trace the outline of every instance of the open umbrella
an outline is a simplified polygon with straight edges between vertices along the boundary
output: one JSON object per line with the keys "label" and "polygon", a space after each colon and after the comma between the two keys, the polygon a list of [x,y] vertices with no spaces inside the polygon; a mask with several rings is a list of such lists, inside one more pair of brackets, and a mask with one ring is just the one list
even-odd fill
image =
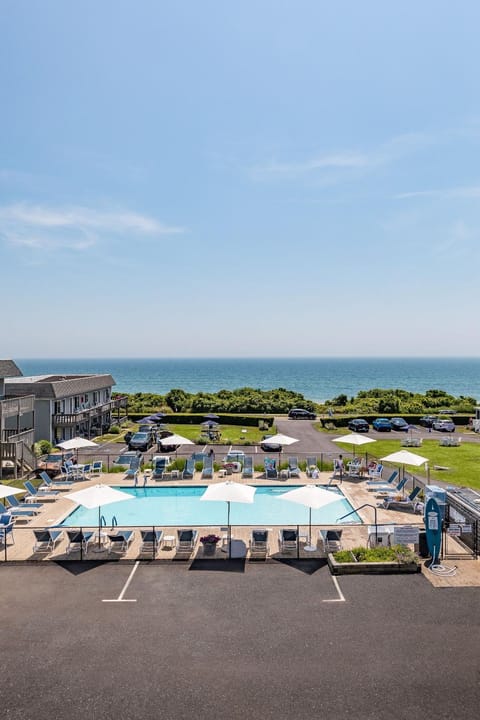
{"label": "open umbrella", "polygon": [[374,442],[377,440],[355,433],[351,433],[331,440],[333,441],[331,442],[349,444],[353,446],[353,455],[355,458],[355,447]]}
{"label": "open umbrella", "polygon": [[213,420],[217,421],[220,419],[219,416],[213,413],[209,413],[204,415],[204,417],[208,420]]}
{"label": "open umbrella", "polygon": [[309,509],[309,540],[308,544],[304,549],[309,552],[318,549],[311,542],[311,520],[312,508],[317,509],[324,506],[339,500],[339,495],[335,492],[323,489],[315,485],[305,485],[287,492],[277,497],[280,500],[286,500],[307,506]]}
{"label": "open umbrella", "polygon": [[101,506],[116,502],[124,501],[132,499],[131,495],[106,485],[98,484],[81,490],[66,494],[65,497],[89,509],[93,509],[98,507],[98,550],[101,550]]}
{"label": "open umbrella", "polygon": [[256,488],[251,486],[233,482],[234,481],[224,481],[226,482],[216,483],[209,485],[200,499],[202,501],[223,501],[227,502],[228,510],[227,517],[228,535],[229,558],[231,551],[231,538],[230,515],[230,502],[253,503]]}
{"label": "open umbrella", "polygon": [[405,465],[415,466],[418,467],[428,462],[429,459],[406,450],[400,450],[381,458],[382,461],[395,463],[403,467],[403,476],[405,476]]}
{"label": "open umbrella", "polygon": [[69,440],[57,444],[57,446],[65,450],[76,450],[81,448],[94,447],[99,447],[96,443],[85,438],[80,437],[76,437]]}
{"label": "open umbrella", "polygon": [[210,420],[211,421],[206,421],[201,424],[201,427],[212,429],[216,429],[216,428],[220,427],[218,423],[214,421]]}
{"label": "open umbrella", "polygon": [[[283,446],[292,444],[299,441],[298,440],[289,436],[279,433],[275,435],[270,436],[264,440],[265,444],[280,445],[283,449]],[[281,464],[281,452],[280,450],[279,461],[279,468]]]}
{"label": "open umbrella", "polygon": [[5,484],[0,484],[0,499],[1,499],[14,495],[23,493],[26,491],[16,487],[4,485]]}
{"label": "open umbrella", "polygon": [[196,444],[189,439],[177,434],[174,434],[160,439],[160,444],[171,445],[191,445]]}

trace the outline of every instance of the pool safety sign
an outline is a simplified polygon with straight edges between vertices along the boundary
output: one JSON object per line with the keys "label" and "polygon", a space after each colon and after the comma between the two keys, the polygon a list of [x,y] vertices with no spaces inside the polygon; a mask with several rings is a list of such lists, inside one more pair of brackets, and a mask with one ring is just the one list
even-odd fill
{"label": "pool safety sign", "polygon": [[394,544],[400,544],[404,545],[413,544],[417,544],[419,541],[419,529],[420,528],[406,525],[404,526],[395,526],[394,529],[393,536]]}

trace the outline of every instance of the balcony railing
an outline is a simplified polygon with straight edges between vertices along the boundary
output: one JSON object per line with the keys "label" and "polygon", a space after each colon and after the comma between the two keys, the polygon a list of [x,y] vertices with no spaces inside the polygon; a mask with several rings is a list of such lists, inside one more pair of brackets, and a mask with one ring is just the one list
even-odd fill
{"label": "balcony railing", "polygon": [[53,417],[53,426],[62,426],[73,425],[93,419],[108,413],[119,408],[126,408],[127,404],[127,398],[121,397],[123,398],[116,398],[108,402],[87,408],[80,408],[72,413],[55,413]]}
{"label": "balcony railing", "polygon": [[0,417],[10,417],[25,414],[34,410],[35,396],[33,395],[29,395],[23,397],[0,400]]}

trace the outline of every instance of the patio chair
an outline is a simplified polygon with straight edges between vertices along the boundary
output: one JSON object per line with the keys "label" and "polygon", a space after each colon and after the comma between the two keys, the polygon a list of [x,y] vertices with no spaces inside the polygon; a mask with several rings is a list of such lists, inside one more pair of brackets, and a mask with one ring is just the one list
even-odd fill
{"label": "patio chair", "polygon": [[182,474],[182,479],[192,479],[194,478],[195,470],[195,462],[194,458],[190,457],[186,461],[185,467]]}
{"label": "patio chair", "polygon": [[152,477],[156,479],[161,479],[166,469],[168,461],[165,457],[153,457],[153,468]]}
{"label": "patio chair", "polygon": [[8,536],[10,536],[12,541],[11,544],[15,544],[14,536],[13,535],[14,521],[9,513],[5,513],[0,515],[0,542],[4,545],[8,545]]}
{"label": "patio chair", "polygon": [[298,458],[296,457],[289,457],[288,462],[288,473],[289,477],[294,478],[301,478],[300,471],[298,464]]}
{"label": "patio chair", "polygon": [[66,548],[66,554],[76,551],[83,550],[84,553],[87,553],[89,544],[94,540],[94,531],[89,531],[85,532],[77,530],[66,530],[68,544]]}
{"label": "patio chair", "polygon": [[242,473],[242,477],[246,479],[252,479],[254,471],[253,462],[253,457],[247,454],[244,458]]}
{"label": "patio chair", "polygon": [[12,495],[7,497],[8,502],[10,506],[10,509],[20,509],[33,510],[39,512],[44,506],[44,504],[39,502],[32,502],[27,504],[23,502],[20,502],[16,496]]}
{"label": "patio chair", "polygon": [[272,458],[264,458],[265,477],[268,479],[278,479],[278,473],[276,465],[276,460]]}
{"label": "patio chair", "polygon": [[373,488],[380,485],[389,486],[393,487],[393,485],[399,474],[398,470],[395,470],[386,481],[371,480],[367,480],[366,483],[368,489]]}
{"label": "patio chair", "polygon": [[266,529],[253,529],[251,532],[250,545],[250,549],[251,555],[260,555],[264,556],[268,555],[269,550],[268,541],[268,537],[269,531]]}
{"label": "patio chair", "polygon": [[102,461],[95,461],[91,464],[91,469],[90,471],[91,475],[99,476],[102,472]]}
{"label": "patio chair", "polygon": [[107,538],[109,543],[108,548],[108,555],[112,552],[118,552],[123,553],[127,551],[130,545],[134,539],[134,530],[122,530],[124,531],[119,531],[115,534],[107,533]]}
{"label": "patio chair", "polygon": [[9,514],[13,517],[33,517],[40,511],[35,508],[31,508],[27,506],[21,507],[19,502],[19,507],[10,506],[8,509],[1,501],[0,504],[0,513]]}
{"label": "patio chair", "polygon": [[177,531],[177,552],[187,552],[191,553],[195,547],[198,535],[198,531],[193,529],[181,529]]}
{"label": "patio chair", "polygon": [[56,544],[62,539],[62,530],[44,529],[46,530],[33,530],[35,540],[33,546],[33,553],[40,552],[49,552],[54,550]]}
{"label": "patio chair", "polygon": [[83,469],[83,473],[84,479],[90,479],[90,477],[89,477],[91,472],[92,466],[90,463],[88,463],[84,465]]}
{"label": "patio chair", "polygon": [[298,546],[298,535],[297,530],[287,529],[279,529],[279,544],[281,552],[288,552],[293,550],[297,550]]}
{"label": "patio chair", "polygon": [[341,550],[342,546],[341,539],[343,530],[325,530],[319,529],[319,537],[322,543],[325,553],[335,552]]}
{"label": "patio chair", "polygon": [[[55,481],[51,479],[49,475],[45,471],[41,471],[39,476],[42,482],[38,489],[42,492],[60,488],[61,487],[69,487],[73,484],[74,480],[73,479],[69,480],[68,479]],[[71,472],[68,477],[73,477]],[[64,466],[61,468],[63,472],[63,470]]]}
{"label": "patio chair", "polygon": [[370,478],[377,478],[377,479],[382,477],[383,468],[383,464],[379,463],[374,466],[376,467],[369,468],[368,473]]}
{"label": "patio chair", "polygon": [[213,457],[209,455],[205,457],[203,462],[202,477],[203,480],[212,479],[213,477]]}
{"label": "patio chair", "polygon": [[417,504],[420,504],[415,500],[421,491],[420,487],[416,486],[407,497],[401,500],[396,499],[394,495],[387,497],[383,499],[382,506],[385,509],[404,510],[411,511],[409,510],[415,511]]}
{"label": "patio chair", "polygon": [[141,530],[141,538],[140,553],[148,553],[156,555],[156,554],[160,547],[163,535],[163,530]]}
{"label": "patio chair", "polygon": [[23,484],[27,491],[27,495],[24,497],[24,501],[27,503],[31,501],[37,502],[42,501],[42,502],[48,500],[52,501],[56,500],[59,495],[60,494],[58,490],[37,490],[33,484],[29,481],[25,481]]}
{"label": "patio chair", "polygon": [[316,467],[318,473],[317,458],[314,456],[310,457],[306,457],[306,471],[307,477],[312,477],[312,473]]}

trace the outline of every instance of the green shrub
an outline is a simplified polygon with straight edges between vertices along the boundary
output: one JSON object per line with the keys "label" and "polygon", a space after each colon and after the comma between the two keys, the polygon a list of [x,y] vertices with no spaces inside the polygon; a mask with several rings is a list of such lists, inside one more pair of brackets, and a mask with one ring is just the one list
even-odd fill
{"label": "green shrub", "polygon": [[406,546],[402,545],[388,546],[380,546],[372,548],[360,547],[356,547],[349,551],[345,550],[339,551],[332,555],[338,563],[358,562],[390,562],[409,563],[418,561],[417,555]]}
{"label": "green shrub", "polygon": [[34,451],[37,456],[39,456],[47,454],[51,451],[53,446],[51,442],[47,440],[40,440],[34,444]]}
{"label": "green shrub", "polygon": [[120,434],[121,430],[119,426],[115,425],[114,425],[110,427],[109,432],[111,434],[116,434],[114,435]]}

